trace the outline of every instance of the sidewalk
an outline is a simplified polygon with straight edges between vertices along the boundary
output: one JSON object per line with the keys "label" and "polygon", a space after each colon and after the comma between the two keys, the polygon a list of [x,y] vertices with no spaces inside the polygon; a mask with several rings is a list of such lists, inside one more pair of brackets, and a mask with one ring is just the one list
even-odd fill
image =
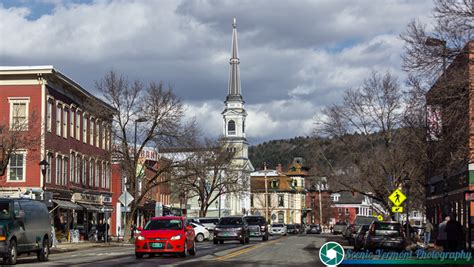
{"label": "sidewalk", "polygon": [[88,242],[70,243],[64,242],[56,245],[56,247],[52,247],[50,253],[52,254],[68,252],[80,250],[83,250],[91,248],[108,247],[117,247],[126,246],[133,247],[134,245],[133,243],[123,242],[111,242],[107,243],[99,242]]}

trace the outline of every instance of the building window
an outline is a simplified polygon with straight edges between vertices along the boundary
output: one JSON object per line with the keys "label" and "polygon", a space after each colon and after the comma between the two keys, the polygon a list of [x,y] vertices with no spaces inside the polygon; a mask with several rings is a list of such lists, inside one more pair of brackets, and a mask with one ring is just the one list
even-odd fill
{"label": "building window", "polygon": [[97,147],[99,147],[100,140],[99,139],[99,128],[100,122],[98,121],[95,122],[94,140],[94,145]]}
{"label": "building window", "polygon": [[94,178],[94,163],[92,159],[92,157],[89,162],[89,186],[93,187],[94,185],[94,181],[93,176]]}
{"label": "building window", "polygon": [[69,117],[69,111],[66,109],[64,109],[63,116],[63,130],[62,128],[63,133],[63,137],[66,138],[68,137],[67,130],[68,127],[67,120]]}
{"label": "building window", "polygon": [[81,179],[80,174],[80,168],[81,164],[84,164],[81,162],[81,158],[79,154],[76,154],[75,157],[75,178],[77,183],[80,183]]}
{"label": "building window", "polygon": [[235,135],[236,133],[236,128],[235,121],[231,120],[228,123],[228,134],[231,135]]}
{"label": "building window", "polygon": [[347,208],[345,208],[345,215],[349,215],[349,209]]}
{"label": "building window", "polygon": [[47,159],[46,159],[49,164],[46,169],[46,183],[51,183],[51,176],[52,160],[52,154],[50,153],[47,154]]}
{"label": "building window", "polygon": [[57,104],[56,109],[56,134],[59,136],[61,136],[62,123],[61,122],[62,112],[62,108],[61,104]]}
{"label": "building window", "polygon": [[75,156],[73,152],[71,152],[70,157],[71,161],[70,159],[70,181],[76,183],[77,183],[75,172]]}
{"label": "building window", "polygon": [[278,223],[284,223],[284,213],[285,212],[282,211],[278,212]]}
{"label": "building window", "polygon": [[82,169],[82,181],[81,179],[80,184],[85,184],[86,180],[87,169],[86,160],[85,158],[80,159],[82,160],[81,171]]}
{"label": "building window", "polygon": [[280,207],[284,207],[284,195],[278,195],[278,206]]}
{"label": "building window", "polygon": [[107,137],[107,129],[105,123],[103,123],[102,126],[102,130],[101,141],[102,143],[101,148],[105,150],[106,149]]}
{"label": "building window", "polygon": [[95,168],[95,187],[99,187],[99,180],[100,182],[99,178],[100,174],[99,167],[99,163],[97,160],[95,164],[96,165]]}
{"label": "building window", "polygon": [[362,215],[360,214],[359,213],[360,208],[359,210],[359,208],[355,208],[355,214],[358,215]]}
{"label": "building window", "polygon": [[92,117],[90,119],[90,125],[89,129],[90,137],[89,136],[90,145],[94,146],[94,142],[95,124]]}
{"label": "building window", "polygon": [[244,134],[245,132],[245,120],[243,120],[242,125],[242,130]]}
{"label": "building window", "polygon": [[71,109],[70,112],[70,118],[69,116],[70,124],[70,136],[71,138],[75,138],[75,125],[74,127],[75,114],[74,110]]}
{"label": "building window", "polygon": [[63,169],[62,178],[62,184],[65,185],[66,185],[69,177],[68,176],[69,173],[68,170],[69,161],[67,157],[64,157],[63,160],[63,167],[62,171]]}
{"label": "building window", "polygon": [[251,207],[254,207],[254,194],[251,194],[250,197]]}
{"label": "building window", "polygon": [[81,140],[85,143],[87,143],[87,133],[88,123],[88,119],[85,115],[84,113],[83,115],[83,140]]}
{"label": "building window", "polygon": [[52,113],[53,105],[52,101],[47,101],[46,121],[47,127],[46,127],[48,132],[51,132],[52,124]]}
{"label": "building window", "polygon": [[26,131],[28,130],[28,126],[29,98],[9,98],[10,108],[10,129],[14,131]]}
{"label": "building window", "polygon": [[331,200],[334,202],[338,202],[339,200],[340,194],[332,194],[331,196]]}
{"label": "building window", "polygon": [[[80,113],[77,109],[76,111],[76,133],[75,133],[77,141],[78,140],[80,140],[80,130],[81,120]],[[84,128],[84,125],[83,126]]]}
{"label": "building window", "polygon": [[12,153],[9,161],[8,170],[8,174],[7,181],[10,182],[25,182],[26,174],[26,151],[17,151],[13,153]]}
{"label": "building window", "polygon": [[59,155],[57,155],[56,158],[56,171],[55,184],[60,185],[61,183],[62,177],[61,179],[62,171],[62,157]]}

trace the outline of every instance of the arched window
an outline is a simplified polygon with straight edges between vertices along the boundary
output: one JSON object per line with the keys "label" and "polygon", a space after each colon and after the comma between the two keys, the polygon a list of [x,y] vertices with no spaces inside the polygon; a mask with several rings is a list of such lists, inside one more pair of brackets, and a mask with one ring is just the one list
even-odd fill
{"label": "arched window", "polygon": [[234,135],[236,134],[236,130],[235,123],[233,120],[230,120],[228,123],[228,134],[230,135]]}

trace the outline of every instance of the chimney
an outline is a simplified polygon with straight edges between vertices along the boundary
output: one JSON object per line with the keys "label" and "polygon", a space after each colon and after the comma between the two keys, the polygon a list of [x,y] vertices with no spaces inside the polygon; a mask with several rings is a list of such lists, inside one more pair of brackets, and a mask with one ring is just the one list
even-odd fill
{"label": "chimney", "polygon": [[282,172],[282,165],[280,164],[279,163],[276,167],[277,172]]}

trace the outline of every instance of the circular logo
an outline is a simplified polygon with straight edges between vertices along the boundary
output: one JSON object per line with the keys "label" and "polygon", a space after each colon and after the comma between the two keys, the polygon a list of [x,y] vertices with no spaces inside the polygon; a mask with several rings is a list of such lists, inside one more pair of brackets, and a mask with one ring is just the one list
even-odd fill
{"label": "circular logo", "polygon": [[319,252],[319,256],[322,263],[328,266],[335,266],[340,264],[343,260],[345,255],[344,250],[344,249],[339,243],[335,242],[327,242],[320,248]]}

